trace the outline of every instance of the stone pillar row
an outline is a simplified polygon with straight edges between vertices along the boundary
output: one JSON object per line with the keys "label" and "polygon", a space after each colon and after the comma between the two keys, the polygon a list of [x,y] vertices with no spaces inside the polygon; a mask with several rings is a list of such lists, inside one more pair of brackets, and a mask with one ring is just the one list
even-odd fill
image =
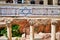
{"label": "stone pillar row", "polygon": [[[51,22],[51,40],[55,40],[56,38],[56,27],[57,21],[52,19]],[[11,29],[11,24],[9,23],[13,20],[11,20],[10,19],[6,21],[7,31],[8,36],[8,40],[12,40],[12,36]],[[33,28],[34,22],[33,23],[34,19],[33,21],[30,20],[29,24],[30,22],[30,40],[34,40],[34,26]],[[9,22],[9,20],[10,20],[10,21]]]}
{"label": "stone pillar row", "polygon": [[[22,3],[30,4],[30,1],[33,1],[31,0],[22,0]],[[43,2],[44,5],[48,5],[48,0],[42,0]],[[53,5],[57,5],[58,4],[58,0],[53,0]],[[35,4],[39,4],[39,3],[41,0],[35,0]],[[14,5],[16,2],[14,2],[18,0],[13,0]]]}
{"label": "stone pillar row", "polygon": [[[53,0],[53,5],[57,5],[58,4],[58,0]],[[48,5],[48,0],[43,0],[43,4],[45,5]],[[39,4],[40,0],[36,1],[38,0],[35,0],[35,3],[38,4]],[[28,0],[26,0],[26,1],[27,1]],[[31,0],[29,0],[29,1],[30,1]]]}

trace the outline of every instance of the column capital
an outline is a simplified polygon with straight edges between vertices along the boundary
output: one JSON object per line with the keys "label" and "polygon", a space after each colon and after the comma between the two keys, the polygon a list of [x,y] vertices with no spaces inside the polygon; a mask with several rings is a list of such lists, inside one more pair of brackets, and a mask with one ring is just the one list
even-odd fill
{"label": "column capital", "polygon": [[57,21],[56,20],[52,20],[51,23],[53,25],[57,25]]}

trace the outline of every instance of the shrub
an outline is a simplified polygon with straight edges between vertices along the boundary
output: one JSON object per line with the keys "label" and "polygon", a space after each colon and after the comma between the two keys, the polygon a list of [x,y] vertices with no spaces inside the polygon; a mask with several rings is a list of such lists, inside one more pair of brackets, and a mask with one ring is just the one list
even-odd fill
{"label": "shrub", "polygon": [[13,24],[12,27],[12,37],[21,37],[22,35],[23,34],[19,32],[19,25],[15,24]]}

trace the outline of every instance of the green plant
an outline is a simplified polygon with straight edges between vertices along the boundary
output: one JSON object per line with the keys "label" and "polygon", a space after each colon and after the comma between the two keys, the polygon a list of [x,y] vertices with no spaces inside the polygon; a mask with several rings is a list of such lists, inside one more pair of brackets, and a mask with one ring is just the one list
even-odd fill
{"label": "green plant", "polygon": [[12,27],[12,37],[21,37],[22,35],[19,31],[19,25],[15,24],[13,24]]}
{"label": "green plant", "polygon": [[6,36],[7,38],[7,29],[5,28],[1,28],[0,31],[0,36]]}

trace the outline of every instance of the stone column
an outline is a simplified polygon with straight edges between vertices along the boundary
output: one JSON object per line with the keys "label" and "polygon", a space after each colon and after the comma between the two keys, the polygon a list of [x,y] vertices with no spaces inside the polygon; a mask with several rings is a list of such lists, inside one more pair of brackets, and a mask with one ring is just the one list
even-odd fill
{"label": "stone column", "polygon": [[6,19],[5,17],[5,20],[7,28],[7,32],[8,40],[12,40],[12,30],[11,32],[12,28],[11,30],[11,24],[10,23],[13,19],[8,18]]}
{"label": "stone column", "polygon": [[34,26],[34,20],[32,19],[31,18],[29,22],[30,24],[30,40],[34,40],[34,29],[33,24]]}
{"label": "stone column", "polygon": [[60,32],[59,34],[59,40],[60,40]]}
{"label": "stone column", "polygon": [[33,26],[30,26],[30,40],[34,40],[34,36],[33,31],[34,33],[33,29],[34,31]]}
{"label": "stone column", "polygon": [[40,0],[36,1],[38,0],[35,0],[35,3],[38,4],[39,4]]}
{"label": "stone column", "polygon": [[24,0],[22,0],[22,5],[24,2]]}
{"label": "stone column", "polygon": [[55,31],[55,25],[51,25],[51,40],[55,40],[55,34],[56,36]]}
{"label": "stone column", "polygon": [[56,40],[56,22],[54,22],[54,19],[51,25],[51,40]]}
{"label": "stone column", "polygon": [[48,5],[48,0],[44,0],[44,5]]}
{"label": "stone column", "polygon": [[30,4],[30,0],[25,0],[26,5],[27,4]]}
{"label": "stone column", "polygon": [[57,5],[58,4],[58,0],[53,0],[53,5]]}
{"label": "stone column", "polygon": [[8,40],[12,40],[12,35],[11,28],[11,24],[7,23],[9,24],[5,24],[7,25],[7,32]]}
{"label": "stone column", "polygon": [[16,4],[16,2],[17,1],[13,0],[13,4]]}

